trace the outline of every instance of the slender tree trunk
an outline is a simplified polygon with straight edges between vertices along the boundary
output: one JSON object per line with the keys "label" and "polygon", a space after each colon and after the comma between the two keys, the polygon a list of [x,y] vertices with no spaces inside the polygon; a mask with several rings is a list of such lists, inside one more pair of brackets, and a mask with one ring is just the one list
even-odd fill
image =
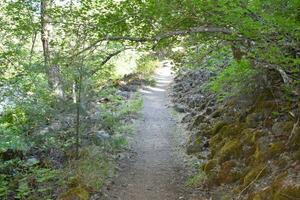
{"label": "slender tree trunk", "polygon": [[79,75],[79,76],[76,82],[77,90],[77,96],[76,113],[76,157],[78,160],[79,156],[80,140],[80,117],[81,99],[82,81],[82,69],[80,66]]}
{"label": "slender tree trunk", "polygon": [[76,90],[77,84],[75,80],[72,85],[72,96],[74,105],[76,102],[77,104],[77,97]]}
{"label": "slender tree trunk", "polygon": [[50,47],[49,42],[50,44],[50,18],[47,12],[51,5],[51,0],[41,0],[41,37],[43,49],[44,63],[48,78],[48,83],[51,90],[53,90],[54,94],[58,97],[62,99],[64,98],[64,94],[63,90],[61,77],[60,74],[60,70],[59,66],[51,64]]}

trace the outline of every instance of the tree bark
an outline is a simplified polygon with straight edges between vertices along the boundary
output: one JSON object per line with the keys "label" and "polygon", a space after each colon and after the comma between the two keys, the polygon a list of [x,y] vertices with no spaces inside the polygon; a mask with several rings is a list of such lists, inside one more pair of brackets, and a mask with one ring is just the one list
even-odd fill
{"label": "tree bark", "polygon": [[79,157],[80,139],[80,116],[81,104],[81,100],[82,82],[82,67],[80,67],[79,72],[79,76],[76,81],[77,90],[77,94],[76,111],[76,137],[75,135],[76,141],[76,156],[77,160]]}
{"label": "tree bark", "polygon": [[41,0],[41,39],[42,43],[44,60],[44,64],[46,71],[48,79],[48,84],[50,88],[54,93],[55,95],[61,99],[64,99],[64,95],[61,77],[60,69],[58,65],[52,65],[51,63],[51,59],[50,44],[49,46],[50,40],[50,33],[51,35],[50,28],[50,18],[48,14],[48,9],[50,8],[51,4],[51,0]]}

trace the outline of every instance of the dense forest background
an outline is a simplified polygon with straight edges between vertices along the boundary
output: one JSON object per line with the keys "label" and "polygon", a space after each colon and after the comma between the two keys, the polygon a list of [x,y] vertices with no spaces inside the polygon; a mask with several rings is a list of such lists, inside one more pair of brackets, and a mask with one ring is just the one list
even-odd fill
{"label": "dense forest background", "polygon": [[[281,170],[288,166],[299,166],[299,142],[300,44],[300,0],[294,0],[153,0],[2,0],[0,4],[0,99],[0,199],[67,199],[70,193],[77,194],[80,199],[87,199],[90,193],[99,190],[106,177],[113,173],[111,157],[127,145],[125,136],[132,132],[129,121],[135,118],[143,103],[136,91],[139,84],[154,84],[150,76],[160,59],[168,59],[174,61],[174,70],[180,76],[187,70],[204,70],[213,76],[199,89],[211,94],[216,101],[228,105],[233,97],[241,99],[252,99],[257,105],[244,114],[264,112],[263,116],[256,116],[255,120],[266,121],[271,115],[272,123],[282,122],[280,129],[289,135],[275,137],[287,143],[280,144],[272,140],[275,158],[284,152],[288,158]],[[247,177],[238,189],[242,192],[266,170],[265,164],[270,158],[262,158],[263,151],[256,141],[252,141],[254,147],[253,161],[245,161],[247,166],[258,166],[255,171],[249,170],[230,182]],[[209,170],[227,161],[234,150],[241,147],[233,137],[226,147],[216,136],[211,144],[213,151],[224,151],[225,155],[215,153],[204,169],[210,179],[217,183],[215,175]],[[299,187],[292,186],[290,195],[299,194]],[[223,126],[214,121],[210,125],[219,124],[214,130],[215,135]],[[239,104],[232,100],[230,106]],[[272,107],[266,113],[263,109]],[[121,69],[129,74],[124,76]],[[94,177],[96,171],[101,173]],[[111,138],[107,143],[105,138]],[[221,181],[217,185],[225,184]]]}

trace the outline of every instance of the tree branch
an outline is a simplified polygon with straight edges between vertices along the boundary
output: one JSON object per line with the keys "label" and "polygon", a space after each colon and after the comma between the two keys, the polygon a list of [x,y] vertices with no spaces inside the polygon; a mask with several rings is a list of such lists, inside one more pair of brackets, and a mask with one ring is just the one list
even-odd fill
{"label": "tree branch", "polygon": [[232,32],[231,30],[226,28],[210,27],[206,26],[201,26],[203,27],[194,27],[187,30],[181,30],[169,32],[164,34],[158,35],[155,38],[154,36],[154,40],[158,41],[162,39],[171,37],[176,36],[181,36],[188,35],[196,33],[217,33],[228,34],[232,34]]}
{"label": "tree branch", "polygon": [[93,70],[90,74],[90,76],[92,76],[98,72],[100,69],[101,71],[101,67],[111,60],[114,56],[116,56],[122,52],[131,48],[125,48],[120,50],[119,50],[110,54],[100,63],[100,67]]}
{"label": "tree branch", "polygon": [[121,41],[142,42],[155,42],[155,41],[159,42],[160,40],[176,36],[181,36],[193,34],[198,33],[220,33],[229,35],[233,33],[232,32],[231,30],[227,28],[212,27],[206,26],[203,26],[199,27],[194,27],[187,30],[180,30],[159,34],[153,37],[146,37],[142,38],[127,36],[107,36],[100,39],[96,41],[89,46],[80,51],[74,55],[72,56],[75,57],[89,50],[101,42],[106,41]]}

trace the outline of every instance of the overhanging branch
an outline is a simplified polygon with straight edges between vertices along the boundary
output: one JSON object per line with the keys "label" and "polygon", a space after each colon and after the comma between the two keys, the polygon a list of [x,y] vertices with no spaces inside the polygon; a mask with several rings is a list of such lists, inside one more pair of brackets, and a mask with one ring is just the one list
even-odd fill
{"label": "overhanging branch", "polygon": [[146,37],[142,38],[127,36],[107,36],[100,39],[96,41],[89,46],[80,51],[74,55],[72,56],[75,57],[89,50],[100,43],[100,42],[107,41],[121,41],[142,42],[159,42],[160,40],[176,36],[181,36],[193,34],[198,33],[220,33],[229,35],[233,33],[232,32],[231,30],[227,28],[212,27],[206,26],[203,26],[199,27],[195,27],[185,30],[170,31],[170,32],[159,34],[153,37]]}
{"label": "overhanging branch", "polygon": [[101,62],[99,67],[93,70],[90,74],[92,76],[98,72],[98,71],[102,69],[101,67],[111,60],[114,56],[116,56],[122,52],[131,48],[125,48],[120,50],[119,50],[110,54]]}

